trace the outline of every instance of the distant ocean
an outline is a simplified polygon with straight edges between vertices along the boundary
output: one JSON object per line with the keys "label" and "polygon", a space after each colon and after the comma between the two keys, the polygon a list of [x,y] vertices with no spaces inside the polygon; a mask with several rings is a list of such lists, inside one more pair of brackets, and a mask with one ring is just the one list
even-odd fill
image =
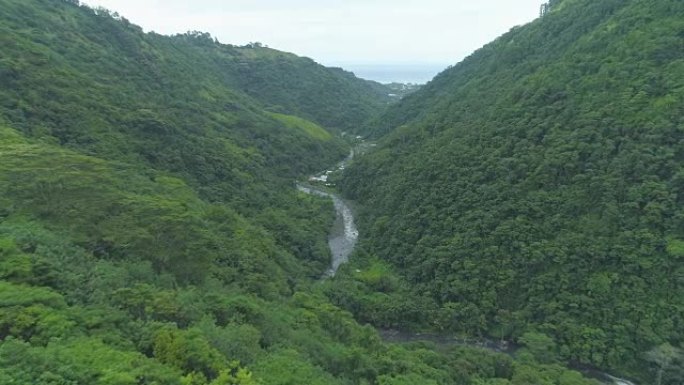
{"label": "distant ocean", "polygon": [[436,75],[447,68],[448,64],[441,65],[427,64],[389,64],[385,65],[381,64],[361,64],[359,65],[351,64],[336,65],[354,73],[356,76],[364,79],[373,80],[382,83],[390,83],[394,82],[401,83],[406,83],[423,84],[428,82]]}

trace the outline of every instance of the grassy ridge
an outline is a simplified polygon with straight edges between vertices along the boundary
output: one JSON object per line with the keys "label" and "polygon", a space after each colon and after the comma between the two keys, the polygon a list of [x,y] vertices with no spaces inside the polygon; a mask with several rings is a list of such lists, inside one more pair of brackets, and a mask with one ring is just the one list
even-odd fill
{"label": "grassy ridge", "polygon": [[319,140],[329,140],[332,138],[331,134],[324,129],[320,126],[314,123],[298,117],[290,115],[275,113],[271,113],[272,117],[281,122],[287,127],[293,129],[299,129],[305,132],[312,137]]}

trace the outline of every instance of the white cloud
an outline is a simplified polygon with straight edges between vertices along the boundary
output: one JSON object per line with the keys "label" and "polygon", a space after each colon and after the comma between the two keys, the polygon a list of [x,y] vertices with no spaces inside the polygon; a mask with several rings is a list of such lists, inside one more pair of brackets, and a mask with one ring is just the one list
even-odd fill
{"label": "white cloud", "polygon": [[223,43],[240,44],[259,41],[272,47],[310,57],[327,64],[357,63],[429,63],[454,64],[476,49],[514,26],[536,18],[541,0],[490,0],[470,1],[446,0],[244,0],[195,0],[191,2],[178,0],[84,0],[91,5],[100,5],[117,12],[145,29],[167,34],[196,30],[209,32]]}

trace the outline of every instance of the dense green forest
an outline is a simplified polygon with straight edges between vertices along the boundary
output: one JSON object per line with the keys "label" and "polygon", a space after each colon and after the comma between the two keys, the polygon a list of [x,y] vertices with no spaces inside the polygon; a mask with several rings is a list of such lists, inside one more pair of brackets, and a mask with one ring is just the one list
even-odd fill
{"label": "dense green forest", "polygon": [[[74,385],[209,384],[339,384],[588,385],[596,383],[548,358],[548,341],[530,333],[517,357],[482,349],[425,343],[385,344],[372,326],[360,322],[330,299],[345,295],[352,280],[319,281],[331,258],[325,239],[335,215],[330,201],[296,192],[294,180],[344,157],[350,148],[337,134],[340,130],[356,130],[388,104],[387,91],[381,85],[357,79],[341,69],[328,69],[308,60],[257,45],[238,47],[220,44],[205,33],[193,32],[172,37],[148,33],[113,12],[81,6],[74,0],[0,0],[0,384]],[[375,269],[364,275],[372,285]]]}
{"label": "dense green forest", "polygon": [[[383,324],[426,328],[519,341],[530,332],[550,338],[550,354],[564,361],[594,365],[626,375],[645,383],[681,384],[684,377],[684,142],[684,2],[677,0],[552,0],[549,14],[527,25],[515,28],[443,73],[376,119],[370,134],[380,138],[377,149],[357,159],[338,183],[359,206],[365,266],[376,266],[379,273],[372,284],[361,279],[330,295],[334,302],[354,312],[357,318]],[[388,303],[399,303],[398,298],[414,298],[398,314],[388,305],[369,318],[367,308],[376,292],[384,292]],[[414,315],[409,325],[404,314]]]}

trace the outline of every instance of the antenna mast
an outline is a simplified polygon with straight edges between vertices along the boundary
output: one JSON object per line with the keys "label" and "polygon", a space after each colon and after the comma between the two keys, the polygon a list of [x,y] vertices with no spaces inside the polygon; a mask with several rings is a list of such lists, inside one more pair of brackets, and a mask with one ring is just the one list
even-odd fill
{"label": "antenna mast", "polygon": [[548,2],[546,3],[541,4],[540,9],[540,17],[541,17],[545,16],[548,12],[550,8],[550,6]]}

